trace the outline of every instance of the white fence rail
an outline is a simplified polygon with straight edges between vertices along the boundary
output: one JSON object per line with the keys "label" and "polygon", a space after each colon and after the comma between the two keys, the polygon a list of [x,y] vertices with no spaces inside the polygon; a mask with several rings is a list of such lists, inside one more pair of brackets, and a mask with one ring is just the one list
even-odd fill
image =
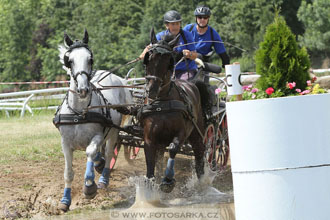
{"label": "white fence rail", "polygon": [[[25,113],[25,111],[29,111],[33,116],[33,110],[50,109],[55,109],[58,107],[56,106],[41,107],[31,108],[27,103],[31,100],[54,99],[63,99],[65,95],[64,93],[62,94],[54,94],[55,93],[66,92],[69,88],[70,87],[64,87],[62,88],[56,88],[36,90],[24,91],[18,92],[4,93],[0,94],[0,110],[6,111],[5,112],[7,117],[9,117],[9,111],[19,110],[21,112],[20,116],[23,117]],[[46,95],[46,96],[43,94],[53,94],[54,95]],[[18,98],[15,97],[20,97]]]}
{"label": "white fence rail", "polygon": [[[29,101],[34,100],[46,100],[63,99],[69,87],[63,87],[61,88],[55,88],[35,90],[15,92],[5,93],[0,94],[0,111],[5,111],[7,117],[9,117],[9,111],[20,111],[20,117],[24,117],[26,110],[33,115],[33,110],[51,109],[55,109],[59,106],[37,107],[31,108],[29,105]],[[138,82],[144,81],[144,78],[131,78],[126,81],[130,84]]]}

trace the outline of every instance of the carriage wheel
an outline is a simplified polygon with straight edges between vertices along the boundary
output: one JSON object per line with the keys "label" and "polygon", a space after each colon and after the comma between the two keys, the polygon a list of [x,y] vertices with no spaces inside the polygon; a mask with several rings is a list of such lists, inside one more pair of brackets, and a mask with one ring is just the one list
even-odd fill
{"label": "carriage wheel", "polygon": [[227,118],[225,114],[223,121],[222,119],[222,121],[219,125],[217,141],[216,147],[217,151],[216,160],[217,164],[219,167],[220,171],[224,170],[226,167],[228,162],[230,150],[229,147],[228,131],[227,122]]}
{"label": "carriage wheel", "polygon": [[213,124],[209,124],[207,128],[204,135],[203,142],[205,146],[205,157],[207,161],[209,164],[211,170],[215,171],[217,168],[215,153],[216,153],[215,148],[215,130]]}
{"label": "carriage wheel", "polygon": [[116,143],[114,147],[114,156],[111,158],[110,163],[110,170],[111,172],[114,168],[117,158],[120,148],[120,144]]}

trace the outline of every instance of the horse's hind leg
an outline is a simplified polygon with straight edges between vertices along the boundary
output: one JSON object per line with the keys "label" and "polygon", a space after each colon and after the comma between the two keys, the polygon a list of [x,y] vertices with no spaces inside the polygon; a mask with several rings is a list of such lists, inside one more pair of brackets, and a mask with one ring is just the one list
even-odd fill
{"label": "horse's hind leg", "polygon": [[85,178],[84,194],[87,199],[91,199],[95,197],[97,191],[97,187],[94,180],[95,179],[94,168],[94,161],[96,157],[99,150],[99,148],[102,143],[103,139],[102,135],[97,135],[95,136],[94,136],[91,142],[86,149],[87,161],[86,165]]}
{"label": "horse's hind leg", "polygon": [[198,179],[199,178],[204,174],[204,157],[205,147],[203,143],[203,139],[202,138],[197,131],[197,129],[195,128],[189,138],[189,141],[192,145],[193,150],[195,159],[195,168]]}
{"label": "horse's hind leg", "polygon": [[59,207],[60,210],[65,211],[65,212],[69,210],[69,206],[71,205],[71,187],[74,176],[74,172],[72,168],[73,152],[73,151],[67,144],[66,145],[62,139],[62,149],[64,154],[65,160],[65,166],[64,173],[65,185],[63,197],[62,197],[60,206]]}
{"label": "horse's hind leg", "polygon": [[118,130],[113,128],[114,129],[111,129],[108,135],[109,138],[109,136],[111,137],[107,140],[105,150],[105,164],[100,177],[97,185],[99,189],[105,188],[109,185],[110,171],[110,164],[111,160],[109,159],[113,158],[114,152],[114,148],[118,138]]}

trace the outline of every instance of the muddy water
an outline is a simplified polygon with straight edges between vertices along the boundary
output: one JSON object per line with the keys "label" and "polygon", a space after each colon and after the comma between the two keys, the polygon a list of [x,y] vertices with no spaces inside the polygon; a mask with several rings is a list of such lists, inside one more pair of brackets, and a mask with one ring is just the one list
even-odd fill
{"label": "muddy water", "polygon": [[108,219],[142,219],[159,219],[164,220],[169,219],[174,220],[181,219],[185,220],[196,219],[208,219],[235,220],[233,197],[232,195],[226,194],[211,186],[216,174],[211,172],[206,172],[203,178],[199,181],[194,173],[191,178],[189,178],[183,186],[176,186],[177,190],[167,194],[160,192],[159,185],[155,181],[151,181],[142,176],[130,177],[129,182],[130,186],[135,186],[136,190],[135,199],[132,196],[132,200],[127,203],[123,207],[107,210],[95,212],[85,212],[81,214],[64,216],[60,216],[49,218],[56,220],[64,220],[68,219],[72,220],[91,219],[99,220]]}

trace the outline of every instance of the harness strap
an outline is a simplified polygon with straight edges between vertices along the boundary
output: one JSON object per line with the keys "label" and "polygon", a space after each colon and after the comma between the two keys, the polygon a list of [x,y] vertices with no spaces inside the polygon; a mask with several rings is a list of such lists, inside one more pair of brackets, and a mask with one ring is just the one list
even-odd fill
{"label": "harness strap", "polygon": [[189,115],[187,106],[182,101],[176,100],[167,100],[163,101],[159,100],[157,100],[147,105],[143,106],[138,110],[137,117],[139,121],[148,115],[149,115],[167,112],[179,112],[183,113],[184,116],[188,117]]}
{"label": "harness strap", "polygon": [[113,127],[114,124],[113,124],[112,120],[106,117],[102,114],[95,112],[88,112],[82,115],[72,114],[56,114],[53,120],[53,123],[57,128],[61,125],[71,125],[87,123],[98,123],[105,127]]}
{"label": "harness strap", "polygon": [[191,120],[198,132],[201,137],[203,138],[204,136],[200,130],[197,125],[196,120],[193,115],[192,104],[191,100],[188,97],[188,95],[184,89],[184,87],[179,86],[175,83],[174,82],[175,87],[179,93],[180,97],[182,97],[184,99],[184,103],[188,106],[186,106],[188,110],[190,120]]}
{"label": "harness strap", "polygon": [[187,45],[187,41],[186,38],[182,29],[180,27],[180,32],[179,32],[183,39],[185,45],[186,43]]}

